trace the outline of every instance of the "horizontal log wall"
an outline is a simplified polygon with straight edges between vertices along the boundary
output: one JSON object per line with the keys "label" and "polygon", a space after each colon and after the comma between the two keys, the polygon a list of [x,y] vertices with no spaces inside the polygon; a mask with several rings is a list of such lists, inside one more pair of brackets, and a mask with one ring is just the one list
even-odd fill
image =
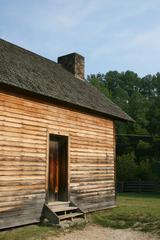
{"label": "horizontal log wall", "polygon": [[46,194],[46,183],[47,179],[46,175],[47,167],[47,144],[48,132],[53,133],[64,133],[69,135],[70,141],[70,181],[70,198],[86,211],[94,210],[114,205],[115,186],[114,185],[114,132],[113,121],[94,116],[54,105],[50,105],[42,102],[16,96],[1,92],[0,95],[0,228],[15,226],[39,221]]}

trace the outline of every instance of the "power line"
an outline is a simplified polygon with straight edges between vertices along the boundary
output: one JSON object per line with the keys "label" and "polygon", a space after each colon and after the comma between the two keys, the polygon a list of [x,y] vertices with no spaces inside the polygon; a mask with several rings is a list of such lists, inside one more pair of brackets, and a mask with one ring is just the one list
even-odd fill
{"label": "power line", "polygon": [[121,136],[134,137],[142,137],[155,138],[160,138],[160,136],[154,135],[147,135],[133,134],[116,134],[116,136]]}

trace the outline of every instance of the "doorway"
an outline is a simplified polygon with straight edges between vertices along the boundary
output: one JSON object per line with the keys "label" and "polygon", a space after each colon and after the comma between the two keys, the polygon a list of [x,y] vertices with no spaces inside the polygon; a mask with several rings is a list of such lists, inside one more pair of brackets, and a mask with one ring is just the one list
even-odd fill
{"label": "doorway", "polygon": [[68,138],[67,136],[63,136],[50,134],[49,137],[49,165],[48,186],[48,202],[57,201],[68,201]]}

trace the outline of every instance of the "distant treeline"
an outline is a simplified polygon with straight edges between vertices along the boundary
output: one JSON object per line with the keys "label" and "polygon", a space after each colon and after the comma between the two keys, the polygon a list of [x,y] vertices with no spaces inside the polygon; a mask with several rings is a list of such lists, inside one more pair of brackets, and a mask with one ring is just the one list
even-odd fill
{"label": "distant treeline", "polygon": [[117,176],[119,181],[134,180],[160,180],[160,73],[153,75],[148,75],[141,78],[136,73],[129,71],[124,72],[110,71],[105,74],[91,74],[87,79],[90,83],[96,87],[109,98],[116,103],[135,120],[135,123],[129,123],[125,124],[120,122],[116,122],[117,134]]}

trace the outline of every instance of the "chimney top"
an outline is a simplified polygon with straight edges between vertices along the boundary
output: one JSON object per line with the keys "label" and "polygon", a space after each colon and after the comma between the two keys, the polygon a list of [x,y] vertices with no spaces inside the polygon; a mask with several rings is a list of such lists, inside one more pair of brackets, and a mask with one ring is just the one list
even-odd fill
{"label": "chimney top", "polygon": [[75,77],[80,79],[83,80],[84,80],[84,57],[79,54],[75,53],[70,53],[72,54],[63,55],[65,56],[58,57],[58,63],[62,65],[65,69],[72,73]]}

